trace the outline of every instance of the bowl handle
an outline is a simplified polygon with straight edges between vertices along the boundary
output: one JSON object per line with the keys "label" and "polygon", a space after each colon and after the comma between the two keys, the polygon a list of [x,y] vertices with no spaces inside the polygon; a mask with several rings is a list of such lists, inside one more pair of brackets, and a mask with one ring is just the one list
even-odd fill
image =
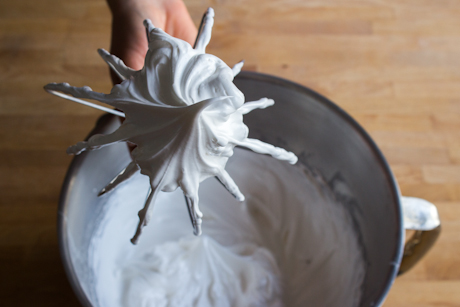
{"label": "bowl handle", "polygon": [[441,229],[441,225],[437,209],[435,205],[423,199],[412,197],[406,197],[402,196],[401,200],[404,224],[404,228],[408,230],[415,230],[415,232],[409,240],[405,244],[403,256],[398,273],[400,275],[406,272],[414,266],[428,251],[434,244],[440,233]]}

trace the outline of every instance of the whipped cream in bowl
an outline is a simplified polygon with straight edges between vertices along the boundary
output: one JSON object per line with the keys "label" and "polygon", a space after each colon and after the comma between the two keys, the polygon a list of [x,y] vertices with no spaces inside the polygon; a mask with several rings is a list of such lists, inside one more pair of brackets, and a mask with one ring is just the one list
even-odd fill
{"label": "whipped cream in bowl", "polygon": [[294,167],[265,156],[260,156],[246,150],[236,149],[234,156],[229,163],[229,171],[247,197],[242,204],[232,197],[214,180],[204,181],[200,189],[200,197],[203,214],[203,235],[199,237],[189,234],[186,214],[177,215],[183,205],[183,197],[180,191],[159,194],[151,226],[144,231],[144,238],[135,247],[129,243],[125,230],[136,223],[135,213],[139,202],[143,197],[141,192],[149,184],[145,177],[137,176],[106,199],[107,210],[95,234],[91,239],[89,264],[95,275],[96,297],[100,306],[315,306],[323,304],[330,306],[356,306],[360,299],[365,265],[350,217],[327,186],[320,184],[308,170],[302,167]]}

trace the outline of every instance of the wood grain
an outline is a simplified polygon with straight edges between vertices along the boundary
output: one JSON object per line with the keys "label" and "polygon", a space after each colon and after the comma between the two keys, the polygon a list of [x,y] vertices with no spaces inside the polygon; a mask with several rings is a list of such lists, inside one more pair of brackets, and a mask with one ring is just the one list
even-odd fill
{"label": "wood grain", "polygon": [[[219,56],[231,66],[242,59],[246,61],[245,69],[276,75],[310,87],[331,99],[348,112],[371,134],[388,159],[405,195],[422,197],[438,205],[444,229],[436,246],[412,271],[397,279],[384,306],[389,307],[423,307],[460,306],[460,18],[460,2],[456,0],[311,0],[235,0],[231,1],[185,0],[193,19],[197,24],[205,7],[212,6],[217,13],[213,36],[208,52]],[[74,85],[89,85],[95,90],[108,92],[111,87],[107,68],[96,52],[97,48],[109,49],[111,16],[104,0],[17,0],[0,2],[0,306],[80,306],[71,290],[60,262],[56,232],[56,211],[60,187],[70,160],[64,149],[86,136],[100,112],[52,97],[43,91],[43,85],[50,82],[68,82]]]}

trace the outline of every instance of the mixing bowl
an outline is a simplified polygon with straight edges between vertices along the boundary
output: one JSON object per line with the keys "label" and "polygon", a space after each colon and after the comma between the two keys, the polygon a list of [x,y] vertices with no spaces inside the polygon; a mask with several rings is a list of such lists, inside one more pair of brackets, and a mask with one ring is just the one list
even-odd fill
{"label": "mixing bowl", "polygon": [[[279,78],[252,72],[243,72],[235,78],[235,83],[246,96],[246,102],[265,97],[275,99],[275,105],[262,111],[255,111],[245,116],[244,120],[250,131],[250,136],[294,152],[299,157],[299,161],[324,178],[337,197],[349,211],[361,246],[366,265],[366,273],[362,288],[361,306],[381,306],[400,268],[404,250],[404,230],[400,195],[396,181],[383,155],[369,136],[353,119],[337,106],[322,96],[307,88]],[[83,305],[89,307],[95,302],[94,278],[88,263],[88,251],[91,238],[103,213],[97,194],[109,181],[125,167],[130,159],[126,145],[121,143],[76,156],[70,167],[62,189],[58,215],[58,227],[60,246],[64,266],[73,289]],[[407,260],[403,265],[404,270],[413,265],[434,241],[439,231],[438,226],[435,231],[428,234],[420,232],[416,240],[406,247]],[[104,115],[98,122],[92,133],[107,133],[117,129],[120,120],[111,115]]]}

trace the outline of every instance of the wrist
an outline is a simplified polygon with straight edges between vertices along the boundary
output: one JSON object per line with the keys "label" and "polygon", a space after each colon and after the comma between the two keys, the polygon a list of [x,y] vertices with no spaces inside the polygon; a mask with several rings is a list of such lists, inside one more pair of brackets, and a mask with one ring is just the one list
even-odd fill
{"label": "wrist", "polygon": [[135,1],[131,0],[107,0],[107,3],[110,9],[113,16],[116,16],[121,15],[131,10],[131,8],[135,5]]}
{"label": "wrist", "polygon": [[114,18],[120,17],[125,18],[139,18],[143,19],[150,18],[154,18],[151,14],[158,15],[163,15],[166,13],[168,5],[169,5],[177,0],[112,0],[107,0],[107,2]]}

